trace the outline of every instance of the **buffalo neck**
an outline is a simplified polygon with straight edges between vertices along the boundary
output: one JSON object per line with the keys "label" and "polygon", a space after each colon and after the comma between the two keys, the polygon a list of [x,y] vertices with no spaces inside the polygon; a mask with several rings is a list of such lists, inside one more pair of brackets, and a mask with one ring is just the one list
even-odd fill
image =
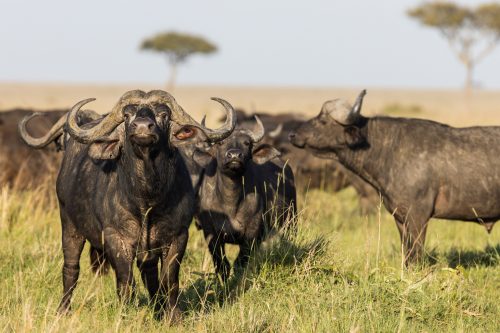
{"label": "buffalo neck", "polygon": [[130,201],[138,205],[140,210],[147,210],[148,208],[157,206],[164,201],[166,196],[173,186],[175,175],[176,152],[168,148],[167,144],[160,145],[161,148],[155,151],[148,149],[143,149],[143,154],[139,156],[135,153],[131,143],[124,146],[118,169],[118,180],[125,190],[125,192]]}
{"label": "buffalo neck", "polygon": [[387,159],[393,158],[385,153],[387,151],[397,151],[395,148],[401,138],[401,130],[395,123],[384,118],[376,118],[368,118],[366,124],[362,129],[363,133],[367,140],[367,144],[361,147],[339,149],[336,153],[340,162],[346,167],[362,178],[373,186],[378,190],[384,192],[383,184],[385,184],[383,175],[387,175],[388,162]]}
{"label": "buffalo neck", "polygon": [[229,207],[237,207],[239,202],[243,201],[245,194],[245,180],[249,180],[247,179],[248,169],[243,175],[237,176],[230,176],[224,173],[218,168],[215,175],[215,191],[216,195],[223,203]]}

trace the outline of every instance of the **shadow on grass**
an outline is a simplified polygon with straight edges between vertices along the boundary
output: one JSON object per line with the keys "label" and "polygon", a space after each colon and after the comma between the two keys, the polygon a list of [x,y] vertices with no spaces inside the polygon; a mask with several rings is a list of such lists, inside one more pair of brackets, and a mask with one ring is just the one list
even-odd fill
{"label": "shadow on grass", "polygon": [[455,268],[459,266],[466,268],[478,266],[484,266],[484,267],[500,265],[500,244],[493,246],[489,245],[483,250],[463,250],[453,249],[446,254],[447,261],[450,267]]}
{"label": "shadow on grass", "polygon": [[466,268],[480,266],[487,267],[500,265],[500,244],[493,246],[489,245],[483,250],[466,250],[454,248],[445,253],[440,253],[437,248],[434,248],[427,250],[421,262],[414,262],[410,264],[410,268],[419,270],[423,268],[433,266],[440,263],[442,257],[451,269],[459,266]]}
{"label": "shadow on grass", "polygon": [[223,284],[214,273],[206,274],[198,274],[201,276],[196,281],[182,291],[179,299],[180,305],[185,313],[211,312],[217,306],[221,306],[226,303],[230,304],[234,302],[246,291],[254,284],[255,279],[260,273],[263,268],[272,269],[279,267],[287,267],[292,269],[303,262],[323,253],[328,242],[322,237],[318,237],[311,241],[307,242],[297,242],[278,237],[278,240],[265,242],[260,248],[253,252],[248,265],[244,268],[238,267],[234,267],[231,275],[227,282]]}

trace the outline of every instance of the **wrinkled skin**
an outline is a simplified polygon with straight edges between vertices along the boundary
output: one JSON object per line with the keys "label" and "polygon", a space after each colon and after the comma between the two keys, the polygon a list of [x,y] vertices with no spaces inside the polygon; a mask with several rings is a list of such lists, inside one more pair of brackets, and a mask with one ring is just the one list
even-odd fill
{"label": "wrinkled skin", "polygon": [[[288,138],[288,134],[293,131],[306,121],[301,117],[293,113],[289,113],[277,115],[273,115],[265,113],[256,113],[265,125],[266,134],[262,142],[269,144],[277,149],[281,152],[281,159],[288,162],[293,171],[296,181],[297,188],[305,190],[317,188],[330,190],[336,192],[345,188],[351,186],[355,189],[359,197],[360,210],[362,214],[373,212],[378,206],[380,201],[378,193],[372,186],[354,173],[349,170],[336,160],[328,159],[324,159],[313,156],[305,150],[298,148],[291,144]],[[254,122],[253,115],[248,115],[240,109],[237,113],[239,127],[244,128],[252,128]],[[281,131],[276,131],[276,129],[281,127]]]}
{"label": "wrinkled skin", "polygon": [[[180,312],[176,306],[179,290],[179,270],[188,239],[188,228],[193,216],[194,194],[187,168],[179,152],[171,143],[170,109],[164,104],[148,104],[148,95],[144,93],[144,103],[139,106],[129,105],[124,108],[125,122],[117,127],[110,138],[102,142],[83,144],[66,135],[66,150],[57,182],[57,191],[60,207],[64,258],[63,277],[64,293],[58,312],[66,312],[69,308],[72,293],[76,285],[79,273],[79,259],[86,240],[92,245],[91,257],[96,260],[104,258],[110,263],[116,275],[118,297],[128,300],[134,294],[133,264],[135,260],[141,273],[141,277],[153,301],[163,310],[169,309],[172,320],[179,320]],[[91,128],[97,121],[83,128]],[[162,267],[158,272],[159,261]]]}
{"label": "wrinkled skin", "polygon": [[230,273],[230,265],[225,255],[224,247],[226,243],[239,245],[240,249],[235,265],[241,267],[246,264],[253,247],[261,243],[269,230],[284,228],[295,229],[296,205],[296,197],[293,174],[290,167],[278,158],[280,152],[268,145],[260,145],[254,148],[254,143],[250,137],[240,130],[235,130],[231,136],[220,143],[213,146],[207,154],[196,150],[194,157],[198,164],[203,166],[204,176],[199,190],[197,219],[199,228],[202,229],[215,265],[216,273],[225,281]]}
{"label": "wrinkled skin", "polygon": [[330,115],[323,113],[305,123],[290,135],[291,142],[296,146],[324,158],[334,158],[376,188],[381,194],[386,209],[394,215],[404,248],[406,264],[421,259],[429,218],[435,218],[479,222],[490,232],[494,222],[500,218],[500,147],[500,127],[483,127],[455,128],[428,120],[380,117],[368,118],[360,116],[354,124],[347,126],[339,124]]}

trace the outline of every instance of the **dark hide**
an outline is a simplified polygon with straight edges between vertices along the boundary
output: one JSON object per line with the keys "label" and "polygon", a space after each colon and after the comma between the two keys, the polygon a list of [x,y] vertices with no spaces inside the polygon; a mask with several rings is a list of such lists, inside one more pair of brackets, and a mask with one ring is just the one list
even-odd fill
{"label": "dark hide", "polygon": [[[66,149],[57,182],[57,191],[60,207],[64,261],[63,275],[64,295],[59,308],[60,313],[68,310],[72,293],[76,285],[79,273],[79,259],[86,240],[92,245],[93,266],[96,270],[104,259],[110,263],[116,275],[118,296],[128,300],[133,293],[135,284],[132,272],[134,260],[138,265],[142,279],[153,301],[162,308],[169,307],[174,319],[181,315],[176,305],[179,291],[179,270],[188,239],[188,228],[192,219],[194,206],[194,195],[187,168],[178,150],[171,144],[170,111],[166,105],[147,102],[150,94],[141,92],[142,103],[140,107],[130,105],[124,108],[125,122],[118,126],[111,135],[100,141],[84,145],[69,137],[65,143]],[[82,127],[87,128],[94,126],[95,122]],[[162,263],[159,272],[157,263]]]}
{"label": "dark hide", "polygon": [[439,123],[427,120],[383,117],[365,118],[360,115],[354,124],[347,126],[341,125],[329,115],[323,112],[298,128],[290,137],[293,144],[309,151],[318,156],[334,158],[375,187],[381,194],[384,204],[388,211],[394,215],[404,248],[406,262],[422,258],[427,225],[430,218],[471,221],[484,225],[489,232],[500,216],[500,147],[500,127],[481,127],[455,128]]}
{"label": "dark hide", "polygon": [[[189,126],[177,126],[175,123],[172,127],[172,132],[171,141],[174,146],[178,148],[179,152],[183,158],[188,169],[196,197],[198,197],[199,191],[205,172],[204,168],[194,161],[193,156],[195,155],[195,151],[200,151],[205,152],[210,148],[210,144],[207,143],[207,137],[202,131],[197,128]],[[196,200],[197,204],[198,200]]]}
{"label": "dark hide", "polygon": [[204,170],[204,177],[200,187],[199,193],[197,218],[199,226],[203,231],[215,264],[216,272],[226,281],[230,271],[230,265],[225,255],[224,244],[239,244],[240,252],[234,265],[243,266],[247,263],[252,247],[258,245],[270,230],[290,227],[295,229],[296,207],[296,196],[293,173],[290,167],[278,158],[280,152],[268,145],[255,146],[250,137],[240,130],[235,130],[232,135],[221,143],[213,146],[208,153],[196,151],[194,157],[197,162]]}

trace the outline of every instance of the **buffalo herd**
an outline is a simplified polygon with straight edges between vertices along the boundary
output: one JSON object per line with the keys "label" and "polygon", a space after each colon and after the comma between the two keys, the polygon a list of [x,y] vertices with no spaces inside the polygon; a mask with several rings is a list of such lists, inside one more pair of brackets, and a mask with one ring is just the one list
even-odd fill
{"label": "buffalo herd", "polygon": [[233,108],[229,102],[213,97],[226,111],[222,127],[211,129],[193,119],[168,92],[157,90],[147,92],[136,90],[125,93],[110,111],[101,115],[91,110],[81,110],[94,99],[81,100],[68,110],[34,113],[29,110],[14,110],[0,113],[0,136],[2,184],[23,189],[40,185],[44,175],[57,175],[56,186],[62,228],[63,270],[63,293],[58,312],[69,312],[72,294],[79,276],[81,254],[86,242],[90,243],[91,266],[96,271],[105,271],[109,265],[115,273],[118,298],[128,301],[134,293],[133,264],[137,265],[144,284],[158,312],[173,321],[180,319],[181,314],[177,306],[180,267],[188,241],[188,229],[193,219],[203,233],[217,273],[223,283],[229,277],[231,266],[225,254],[225,244],[237,244],[240,250],[234,265],[244,268],[252,252],[268,235],[277,233],[286,238],[297,232],[297,193],[316,187],[336,192],[351,185],[359,195],[362,213],[370,212],[381,202],[394,217],[401,237],[406,265],[422,259],[427,224],[430,218],[471,221],[484,225],[489,233],[500,214],[500,147],[500,127],[455,128],[429,120],[383,117],[364,117],[361,112],[365,91],[361,92],[353,106],[341,98],[325,102],[318,116],[307,120],[294,113],[272,115],[262,112],[249,114]]}

